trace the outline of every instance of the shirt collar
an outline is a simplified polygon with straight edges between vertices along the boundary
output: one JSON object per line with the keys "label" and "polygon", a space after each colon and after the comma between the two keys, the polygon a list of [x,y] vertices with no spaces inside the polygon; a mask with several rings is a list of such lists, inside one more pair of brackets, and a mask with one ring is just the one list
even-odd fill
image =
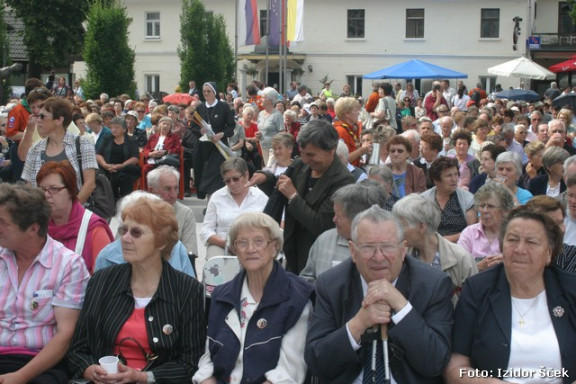
{"label": "shirt collar", "polygon": [[210,104],[207,103],[209,102],[205,102],[205,106],[208,108],[212,108],[213,107],[218,103],[218,99],[215,99],[214,103]]}

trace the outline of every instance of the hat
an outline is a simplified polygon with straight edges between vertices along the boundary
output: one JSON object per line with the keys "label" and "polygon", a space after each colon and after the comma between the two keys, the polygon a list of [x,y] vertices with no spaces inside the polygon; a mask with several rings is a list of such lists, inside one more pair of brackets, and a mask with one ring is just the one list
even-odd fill
{"label": "hat", "polygon": [[217,86],[215,82],[207,82],[202,86],[208,86],[212,89],[216,96],[217,94],[218,96],[218,91]]}
{"label": "hat", "polygon": [[520,112],[520,109],[516,106],[514,106],[510,108],[510,110],[516,112]]}
{"label": "hat", "polygon": [[131,110],[126,113],[126,114],[131,116],[135,118],[136,120],[137,123],[138,121],[138,115],[136,111],[132,110]]}

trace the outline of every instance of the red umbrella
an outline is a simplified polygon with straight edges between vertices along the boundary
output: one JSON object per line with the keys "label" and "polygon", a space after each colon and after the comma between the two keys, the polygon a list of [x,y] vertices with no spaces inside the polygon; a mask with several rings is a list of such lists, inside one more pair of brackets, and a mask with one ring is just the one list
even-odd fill
{"label": "red umbrella", "polygon": [[554,65],[548,68],[552,71],[556,73],[561,72],[571,72],[576,71],[576,55],[572,55],[570,59],[560,63]]}
{"label": "red umbrella", "polygon": [[162,99],[164,103],[177,104],[182,104],[189,105],[195,98],[187,93],[175,93],[166,96]]}

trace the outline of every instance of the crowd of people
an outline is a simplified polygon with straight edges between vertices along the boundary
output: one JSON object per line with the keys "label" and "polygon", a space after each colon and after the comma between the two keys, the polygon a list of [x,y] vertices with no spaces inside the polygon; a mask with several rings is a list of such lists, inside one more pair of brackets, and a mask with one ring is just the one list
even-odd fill
{"label": "crowd of people", "polygon": [[[571,106],[554,107],[549,97],[560,92],[546,92],[541,101],[530,103],[495,98],[479,83],[469,91],[461,81],[454,90],[448,80],[433,81],[430,92],[419,92],[412,83],[377,83],[366,101],[345,84],[340,95],[327,82],[314,98],[308,86],[292,82],[285,95],[254,81],[244,92],[231,82],[222,93],[215,82],[189,83],[189,103],[169,105],[146,97],[136,101],[125,95],[86,100],[79,84],[70,88],[62,78],[50,85],[28,78],[25,97],[7,106],[3,181],[0,185],[0,276],[6,281],[0,304],[0,383],[67,383],[70,378],[99,383],[341,383],[382,382],[384,376],[396,383],[573,383],[576,379],[573,351],[576,347],[576,123]],[[206,257],[236,256],[242,269],[231,281],[215,288],[208,302],[188,254],[198,254],[199,245],[207,248]],[[110,218],[93,213],[102,177],[109,182],[119,228],[114,235],[109,227]],[[193,212],[178,200],[178,194],[193,195],[207,201],[199,234]],[[120,358],[116,372],[107,372],[98,359],[112,355]]]}

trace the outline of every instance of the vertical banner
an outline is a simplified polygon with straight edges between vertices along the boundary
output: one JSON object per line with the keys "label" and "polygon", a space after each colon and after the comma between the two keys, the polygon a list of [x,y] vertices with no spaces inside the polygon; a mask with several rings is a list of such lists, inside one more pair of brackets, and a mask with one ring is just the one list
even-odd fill
{"label": "vertical banner", "polygon": [[269,27],[269,47],[276,47],[280,46],[281,34],[281,30],[282,22],[281,24],[282,8],[282,0],[270,0]]}
{"label": "vertical banner", "polygon": [[304,1],[304,0],[288,0],[287,25],[287,41],[292,42],[298,42],[303,41],[304,37],[303,32]]}
{"label": "vertical banner", "polygon": [[257,0],[239,0],[238,9],[238,16],[237,25],[238,41],[241,46],[248,45],[259,45],[260,41],[259,18],[257,6]]}

